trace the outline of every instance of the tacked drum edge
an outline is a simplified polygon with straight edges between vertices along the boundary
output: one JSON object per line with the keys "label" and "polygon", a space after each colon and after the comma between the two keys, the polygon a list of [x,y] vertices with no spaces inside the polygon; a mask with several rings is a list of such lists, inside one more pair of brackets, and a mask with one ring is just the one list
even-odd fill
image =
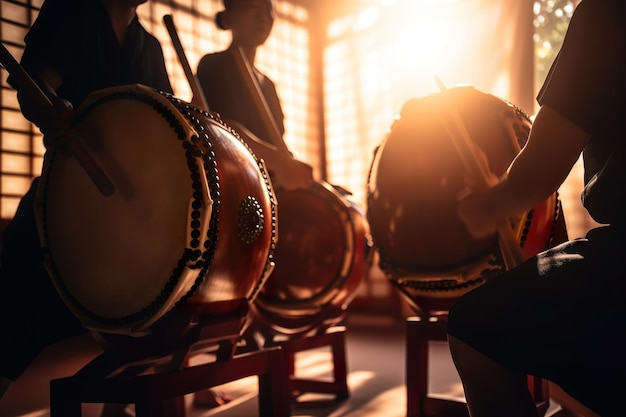
{"label": "tacked drum edge", "polygon": [[[48,187],[48,176],[42,175],[43,181],[39,184],[37,208],[40,212],[41,225],[40,229],[40,238],[46,267],[59,293],[70,307],[78,311],[92,322],[85,325],[92,330],[110,331],[124,327],[129,328],[130,333],[135,334],[135,329],[145,332],[146,322],[152,323],[160,317],[151,320],[163,307],[166,301],[172,294],[185,268],[201,270],[190,289],[175,305],[184,302],[195,293],[203,281],[215,251],[217,238],[218,217],[215,212],[219,207],[219,199],[214,197],[213,212],[204,251],[194,248],[186,248],[168,282],[157,297],[150,304],[131,314],[121,317],[105,317],[91,311],[74,298],[62,281],[50,252],[46,230],[47,213],[43,198],[47,193]],[[121,100],[126,99],[139,101],[155,109],[159,114],[165,118],[176,134],[177,138],[187,144],[187,138],[182,123],[175,115],[171,108],[145,92],[160,93],[172,103],[176,102],[170,94],[161,92],[144,86],[137,85],[131,90],[121,90],[102,97],[96,98],[77,115],[75,123],[81,122],[82,118],[97,106],[115,100]],[[205,169],[209,169],[206,174],[211,185],[219,182],[215,161],[209,156],[204,155]],[[51,152],[45,170],[49,170],[54,160],[54,152]],[[186,154],[189,159],[194,150],[194,146],[187,146]]]}

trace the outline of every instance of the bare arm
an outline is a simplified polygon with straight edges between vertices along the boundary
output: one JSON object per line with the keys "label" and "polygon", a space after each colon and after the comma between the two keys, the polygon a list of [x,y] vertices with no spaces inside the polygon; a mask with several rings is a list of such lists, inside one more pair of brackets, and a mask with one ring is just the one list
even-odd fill
{"label": "bare arm", "polygon": [[572,167],[589,141],[590,135],[553,109],[543,106],[539,112],[533,124],[528,141],[512,163],[505,178],[495,186],[483,192],[471,194],[461,201],[459,207],[459,215],[473,236],[482,237],[495,233],[498,224],[535,206],[555,192],[568,175]]}

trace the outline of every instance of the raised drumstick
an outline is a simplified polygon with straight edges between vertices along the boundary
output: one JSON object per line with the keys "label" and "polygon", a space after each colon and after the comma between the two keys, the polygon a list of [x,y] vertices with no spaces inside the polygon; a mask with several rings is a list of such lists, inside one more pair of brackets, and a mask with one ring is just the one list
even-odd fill
{"label": "raised drumstick", "polygon": [[[444,126],[448,134],[459,154],[467,172],[476,182],[479,187],[486,188],[489,186],[488,179],[490,175],[489,169],[479,157],[475,153],[474,144],[467,130],[457,109],[452,104],[446,105],[449,115],[452,120],[452,127],[444,123]],[[522,251],[515,235],[508,222],[506,222],[497,228],[500,247],[506,267],[510,269],[522,263],[525,259]],[[442,93],[447,90],[442,81],[436,76],[436,81]]]}
{"label": "raised drumstick", "polygon": [[179,38],[171,15],[163,15],[163,21],[169,33],[173,45],[191,88],[193,94],[192,103],[197,107],[208,112],[210,110],[203,91],[200,87],[196,77],[193,73],[187,59],[183,49],[182,44]]}
{"label": "raised drumstick", "polygon": [[[68,134],[62,139],[67,148],[103,195],[108,196],[112,195],[115,189],[114,185],[71,130],[68,130]],[[48,108],[54,112],[54,107],[51,101],[38,85],[15,59],[2,43],[0,43],[0,62],[15,80],[24,94],[28,95],[33,102],[38,103],[41,108]]]}
{"label": "raised drumstick", "polygon": [[258,111],[266,128],[270,135],[272,144],[284,151],[290,153],[281,136],[280,131],[266,101],[253,69],[241,47],[237,47],[233,49],[233,56],[242,77]]}

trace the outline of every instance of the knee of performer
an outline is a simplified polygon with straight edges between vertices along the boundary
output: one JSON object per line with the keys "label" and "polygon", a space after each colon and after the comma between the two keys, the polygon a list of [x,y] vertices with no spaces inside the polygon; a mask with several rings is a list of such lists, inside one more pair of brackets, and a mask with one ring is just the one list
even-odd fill
{"label": "knee of performer", "polygon": [[9,386],[12,382],[12,380],[6,377],[2,376],[0,376],[0,399],[8,389]]}
{"label": "knee of performer", "polygon": [[462,338],[463,332],[470,328],[471,320],[467,318],[470,317],[469,311],[462,296],[461,298],[454,303],[449,310],[447,321],[447,333],[457,337]]}

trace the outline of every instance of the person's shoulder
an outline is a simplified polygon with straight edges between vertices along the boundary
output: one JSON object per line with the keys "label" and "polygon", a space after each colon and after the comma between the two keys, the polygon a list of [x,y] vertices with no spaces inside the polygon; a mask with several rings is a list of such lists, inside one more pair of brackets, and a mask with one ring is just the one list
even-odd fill
{"label": "person's shoulder", "polygon": [[224,50],[224,51],[211,52],[206,54],[201,58],[201,62],[210,63],[212,63],[218,61],[222,61],[226,59],[227,59],[228,51]]}
{"label": "person's shoulder", "polygon": [[626,10],[626,2],[622,0],[582,0],[576,7],[574,14],[574,16],[580,16],[584,15],[593,18],[601,19],[610,18],[623,18]]}
{"label": "person's shoulder", "polygon": [[582,0],[576,7],[569,25],[571,31],[581,31],[587,34],[595,34],[606,37],[615,37],[617,33],[624,32],[625,28],[624,21],[626,18],[626,1],[620,0]]}
{"label": "person's shoulder", "polygon": [[228,51],[219,51],[205,54],[200,60],[198,64],[198,71],[201,72],[208,72],[206,71],[215,72],[216,70],[223,69],[229,71],[229,64],[230,60],[234,66],[234,60],[232,60]]}
{"label": "person's shoulder", "polygon": [[157,48],[162,50],[162,46],[159,40],[154,35],[142,28],[142,30],[144,33],[145,41],[148,47]]}
{"label": "person's shoulder", "polygon": [[268,85],[268,87],[270,87],[276,90],[276,85],[274,81],[266,74],[262,72],[261,73],[262,77],[263,75],[264,80],[264,84]]}
{"label": "person's shoulder", "polygon": [[60,16],[62,15],[76,17],[86,12],[86,11],[98,6],[98,0],[45,0],[42,5],[40,10],[40,14],[46,14],[48,13]]}

